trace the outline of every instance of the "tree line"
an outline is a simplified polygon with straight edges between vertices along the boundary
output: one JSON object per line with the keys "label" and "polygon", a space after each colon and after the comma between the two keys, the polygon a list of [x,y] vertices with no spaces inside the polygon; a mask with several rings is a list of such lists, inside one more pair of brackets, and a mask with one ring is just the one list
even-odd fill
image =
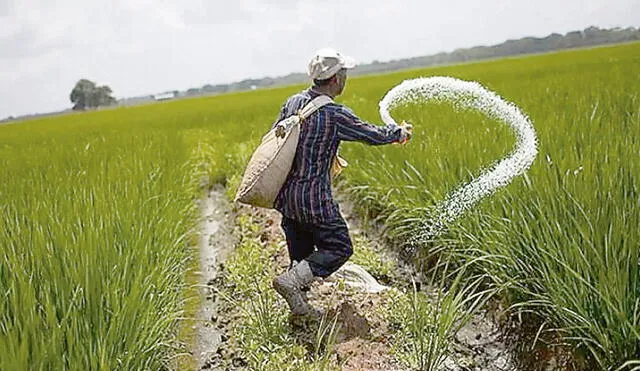
{"label": "tree line", "polygon": [[[452,52],[383,62],[374,61],[370,63],[357,66],[351,73],[357,75],[386,72],[410,68],[424,67],[435,65],[456,63],[523,54],[545,52],[579,47],[583,47],[640,40],[640,28],[630,27],[626,28],[602,29],[593,26],[580,31],[573,31],[563,35],[554,33],[542,38],[529,37],[513,40],[490,46],[478,46],[470,48],[458,49]],[[279,86],[307,82],[307,76],[303,73],[294,73],[276,78],[268,77],[257,79],[249,79],[229,84],[205,85],[200,88],[191,88],[184,92],[174,91],[175,96],[189,96],[221,93],[253,89],[263,87]],[[72,110],[85,110],[114,105],[119,102],[113,97],[113,90],[108,85],[101,85],[84,78],[76,83],[70,94],[69,98],[73,106]],[[145,97],[142,101],[153,100],[153,97]],[[13,116],[0,121],[13,121]]]}

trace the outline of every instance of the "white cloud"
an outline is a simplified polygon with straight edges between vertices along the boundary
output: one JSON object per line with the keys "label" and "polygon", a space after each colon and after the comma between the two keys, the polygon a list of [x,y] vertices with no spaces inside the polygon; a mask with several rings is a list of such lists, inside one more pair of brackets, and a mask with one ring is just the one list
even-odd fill
{"label": "white cloud", "polygon": [[552,32],[565,32],[593,25],[605,27],[640,25],[640,3],[636,0],[567,0],[560,3],[554,0],[542,0],[535,2],[500,0],[485,2],[458,0],[435,2],[419,0],[396,1],[376,0],[240,0],[232,1],[210,0],[119,0],[108,2],[69,0],[0,0],[0,84],[11,89],[0,89],[0,116],[69,108],[68,94],[77,80],[83,77],[111,86],[118,97],[138,95],[199,86],[209,83],[224,83],[251,77],[272,76],[304,71],[308,59],[315,49],[326,46],[335,47],[363,62],[394,59],[429,54],[482,44],[490,44],[528,35],[542,36]]}

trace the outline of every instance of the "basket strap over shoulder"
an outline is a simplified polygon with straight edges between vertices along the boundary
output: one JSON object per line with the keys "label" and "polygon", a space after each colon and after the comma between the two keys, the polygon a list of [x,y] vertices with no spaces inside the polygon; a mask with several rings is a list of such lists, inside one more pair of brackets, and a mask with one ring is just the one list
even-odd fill
{"label": "basket strap over shoulder", "polygon": [[320,108],[327,104],[334,102],[331,98],[325,95],[320,95],[312,100],[305,106],[299,111],[298,115],[301,121],[303,121]]}

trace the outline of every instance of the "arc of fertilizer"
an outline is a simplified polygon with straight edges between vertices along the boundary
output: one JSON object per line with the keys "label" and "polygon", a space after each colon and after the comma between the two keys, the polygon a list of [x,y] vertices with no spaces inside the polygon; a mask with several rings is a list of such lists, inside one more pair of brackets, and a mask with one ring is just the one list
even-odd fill
{"label": "arc of fertilizer", "polygon": [[509,155],[481,173],[478,177],[450,193],[445,199],[436,206],[436,217],[432,220],[426,221],[422,228],[412,237],[411,243],[422,243],[430,240],[442,233],[447,226],[476,204],[499,188],[508,185],[513,178],[524,173],[532,164],[537,154],[537,138],[531,121],[517,106],[504,100],[495,93],[486,89],[477,82],[465,81],[450,77],[431,77],[406,80],[390,90],[379,103],[381,119],[387,124],[397,124],[390,114],[390,110],[399,105],[414,102],[444,102],[452,104],[455,109],[472,109],[484,114],[488,117],[505,123],[512,128],[517,138],[516,145]]}

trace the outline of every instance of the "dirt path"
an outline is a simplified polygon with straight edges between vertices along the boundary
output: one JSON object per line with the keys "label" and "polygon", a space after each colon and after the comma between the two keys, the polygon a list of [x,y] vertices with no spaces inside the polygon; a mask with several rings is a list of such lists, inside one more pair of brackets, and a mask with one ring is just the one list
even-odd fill
{"label": "dirt path", "polygon": [[211,287],[215,285],[218,272],[218,265],[223,261],[227,254],[234,247],[233,227],[230,203],[225,196],[223,186],[216,185],[208,193],[207,197],[201,201],[201,233],[199,241],[200,259],[200,290],[202,298],[202,306],[198,313],[198,322],[196,343],[193,350],[194,357],[197,363],[197,369],[209,368],[208,364],[220,347],[223,332],[213,325],[217,317],[218,299]]}
{"label": "dirt path", "polygon": [[[336,339],[333,362],[342,364],[342,370],[400,370],[404,367],[392,356],[391,343],[395,335],[386,318],[378,310],[394,297],[387,294],[369,294],[356,290],[318,283],[313,286],[309,296],[311,302],[337,315],[340,330]],[[224,313],[215,291],[220,284],[220,264],[237,243],[233,236],[234,221],[231,206],[221,186],[215,186],[201,204],[202,218],[200,242],[201,293],[205,299],[198,315],[197,341],[193,351],[198,369],[216,369],[225,351],[225,337],[232,334],[225,334],[229,313]],[[487,313],[480,313],[455,336],[452,350],[440,370],[515,370],[514,362],[497,326]],[[273,262],[283,270],[289,263],[279,224],[280,215],[276,212],[242,207],[238,213],[248,212],[265,222],[260,239],[278,244],[281,248]],[[353,212],[348,199],[340,198],[340,204],[354,239],[367,234],[368,243],[384,254],[390,252],[381,242],[382,238],[369,232],[372,228],[363,226],[357,215]],[[294,326],[291,333],[302,343],[312,343],[315,332],[303,327]],[[413,275],[411,268],[406,265],[402,267],[403,275]],[[402,282],[387,282],[401,286]],[[388,254],[394,260],[393,254]]]}

